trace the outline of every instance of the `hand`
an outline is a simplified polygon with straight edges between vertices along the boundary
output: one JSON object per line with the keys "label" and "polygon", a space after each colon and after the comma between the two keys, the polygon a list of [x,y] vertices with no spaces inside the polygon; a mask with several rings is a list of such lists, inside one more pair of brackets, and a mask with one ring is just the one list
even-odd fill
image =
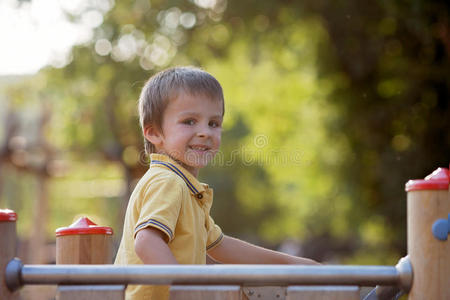
{"label": "hand", "polygon": [[301,257],[293,256],[289,255],[287,259],[288,259],[287,262],[289,264],[293,264],[310,265],[322,265],[322,264],[311,259]]}

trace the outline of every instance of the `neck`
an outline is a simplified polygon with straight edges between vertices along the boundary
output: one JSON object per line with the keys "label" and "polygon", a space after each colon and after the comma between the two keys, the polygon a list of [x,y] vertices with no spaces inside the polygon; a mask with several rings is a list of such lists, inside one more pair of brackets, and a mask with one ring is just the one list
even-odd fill
{"label": "neck", "polygon": [[199,168],[195,168],[187,165],[180,161],[174,158],[163,151],[157,151],[156,153],[168,156],[170,158],[174,161],[178,163],[180,165],[190,173],[196,178],[198,178]]}

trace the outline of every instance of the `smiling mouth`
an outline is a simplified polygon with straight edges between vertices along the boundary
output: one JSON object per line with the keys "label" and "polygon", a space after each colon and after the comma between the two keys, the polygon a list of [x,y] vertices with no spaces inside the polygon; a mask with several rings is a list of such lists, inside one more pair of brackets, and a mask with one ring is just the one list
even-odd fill
{"label": "smiling mouth", "polygon": [[210,150],[210,148],[205,146],[197,145],[193,145],[188,147],[192,150],[199,151],[206,151]]}

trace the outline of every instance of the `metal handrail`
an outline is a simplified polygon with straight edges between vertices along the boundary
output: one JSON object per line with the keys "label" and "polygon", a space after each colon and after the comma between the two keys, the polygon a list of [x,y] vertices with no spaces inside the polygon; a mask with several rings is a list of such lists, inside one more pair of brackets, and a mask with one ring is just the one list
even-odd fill
{"label": "metal handrail", "polygon": [[148,284],[159,285],[182,284],[216,284],[227,285],[231,284],[250,285],[352,285],[364,286],[385,285],[397,286],[404,290],[408,290],[412,283],[412,270],[408,259],[401,260],[397,266],[344,266],[330,265],[316,266],[294,265],[138,265],[119,266],[115,265],[23,265],[19,259],[14,259],[7,265],[5,277],[7,285],[10,290],[15,290],[26,284],[69,284],[73,285],[84,284]]}

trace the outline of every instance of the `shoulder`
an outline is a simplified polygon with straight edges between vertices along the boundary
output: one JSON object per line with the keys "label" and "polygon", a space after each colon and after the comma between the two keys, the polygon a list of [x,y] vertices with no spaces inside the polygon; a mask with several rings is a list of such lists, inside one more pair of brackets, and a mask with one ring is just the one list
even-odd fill
{"label": "shoulder", "polygon": [[139,183],[141,184],[140,190],[144,193],[147,193],[153,190],[158,190],[160,189],[169,190],[183,194],[189,191],[183,179],[172,171],[163,168],[157,167],[151,167],[142,178]]}
{"label": "shoulder", "polygon": [[190,196],[189,191],[184,182],[180,177],[169,170],[154,170],[150,168],[139,181],[134,190],[131,196],[130,201],[134,207],[135,213],[139,215],[141,210],[145,207],[149,205],[163,206],[171,204],[182,205]]}

